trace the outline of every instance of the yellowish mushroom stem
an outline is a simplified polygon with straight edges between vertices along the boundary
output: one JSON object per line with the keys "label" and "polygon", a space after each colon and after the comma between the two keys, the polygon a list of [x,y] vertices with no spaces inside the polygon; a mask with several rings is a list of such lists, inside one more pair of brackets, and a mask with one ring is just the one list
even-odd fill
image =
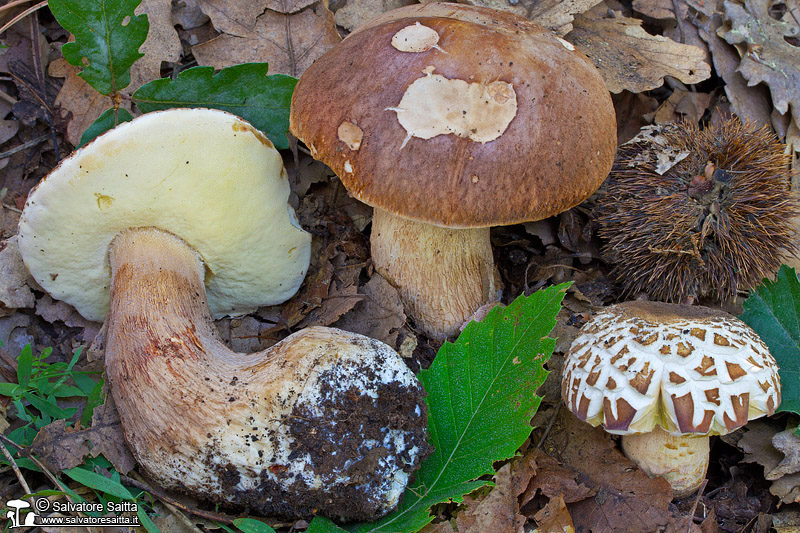
{"label": "yellowish mushroom stem", "polygon": [[[205,499],[248,507],[261,514],[295,517],[323,514],[345,520],[367,520],[386,513],[397,503],[418,457],[425,449],[423,390],[399,357],[389,347],[369,338],[330,328],[309,328],[290,336],[265,351],[252,354],[234,353],[219,340],[206,303],[203,263],[196,252],[176,236],[148,228],[127,230],[117,236],[109,249],[112,274],[110,310],[107,316],[106,369],[129,447],[142,468],[162,486],[189,492]],[[381,463],[365,459],[380,444]]]}
{"label": "yellowish mushroom stem", "polygon": [[623,435],[622,440],[623,451],[639,468],[652,477],[663,477],[671,485],[675,499],[692,495],[702,484],[707,472],[709,457],[709,444],[710,438],[706,435],[672,435],[657,425],[653,431],[646,433]]}
{"label": "yellowish mushroom stem", "polygon": [[375,208],[372,222],[371,249],[373,262],[378,272],[397,288],[407,313],[424,333],[437,340],[443,340],[459,331],[460,327],[483,305],[497,301],[497,282],[490,240],[490,228],[464,229],[451,229],[405,219]]}

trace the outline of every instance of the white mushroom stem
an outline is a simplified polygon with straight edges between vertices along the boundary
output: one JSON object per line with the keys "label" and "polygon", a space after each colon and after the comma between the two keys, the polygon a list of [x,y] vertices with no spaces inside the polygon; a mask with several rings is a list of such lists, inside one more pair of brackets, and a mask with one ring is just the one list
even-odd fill
{"label": "white mushroom stem", "polygon": [[408,477],[426,446],[424,436],[425,409],[420,384],[389,347],[371,339],[329,328],[311,328],[295,334],[263,352],[248,355],[233,352],[219,341],[206,304],[203,263],[197,253],[178,238],[152,228],[122,231],[109,249],[112,274],[110,311],[107,318],[106,368],[128,443],[140,465],[162,486],[183,490],[207,499],[244,506],[263,514],[299,517],[319,513],[341,519],[368,519],[385,513],[397,503]]}
{"label": "white mushroom stem", "polygon": [[470,318],[483,305],[497,301],[497,282],[491,245],[489,228],[465,229],[451,229],[414,221],[393,215],[375,207],[372,221],[371,248],[373,262],[379,273],[398,289],[407,314],[413,318],[420,329],[434,339],[442,340],[458,332],[461,325]]}
{"label": "white mushroom stem", "polygon": [[624,453],[641,469],[651,477],[659,476],[665,478],[671,485],[675,499],[692,495],[702,484],[708,467],[710,446],[709,447],[710,436],[698,434],[673,435],[665,431],[659,426],[655,426],[652,432],[622,435],[622,445]]}

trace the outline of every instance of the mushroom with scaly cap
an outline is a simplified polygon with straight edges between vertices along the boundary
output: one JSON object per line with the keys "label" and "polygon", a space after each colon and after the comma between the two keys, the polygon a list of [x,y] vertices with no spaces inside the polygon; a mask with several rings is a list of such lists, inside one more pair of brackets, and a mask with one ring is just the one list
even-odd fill
{"label": "mushroom with scaly cap", "polygon": [[242,313],[286,300],[299,288],[309,263],[310,237],[297,222],[287,202],[290,189],[281,158],[268,139],[242,119],[221,111],[202,109],[175,109],[143,115],[102,135],[67,158],[30,193],[20,220],[20,252],[33,277],[52,295],[71,304],[86,318],[106,321],[106,371],[128,444],[142,469],[162,486],[269,515],[306,518],[318,513],[340,520],[369,520],[388,512],[397,504],[411,473],[427,451],[424,390],[397,353],[381,342],[331,328],[311,328],[292,335],[261,353],[235,354],[220,341],[211,317]]}
{"label": "mushroom with scaly cap", "polygon": [[756,333],[741,321],[726,313],[705,307],[649,302],[627,302],[604,309],[587,322],[567,352],[562,378],[562,396],[569,409],[579,418],[594,426],[600,425],[609,433],[622,435],[622,446],[626,455],[648,474],[665,478],[670,484],[676,497],[686,496],[697,490],[705,477],[709,456],[709,436],[726,434],[746,424],[749,420],[774,413],[781,400],[781,386],[776,362]]}
{"label": "mushroom with scaly cap", "polygon": [[438,340],[453,334],[480,306],[498,300],[498,287],[489,235],[489,227],[542,219],[574,207],[597,189],[610,170],[616,146],[615,113],[607,90],[593,63],[567,42],[531,21],[506,12],[460,4],[430,3],[391,10],[356,30],[303,73],[293,95],[289,129],[310,148],[313,156],[331,167],[351,194],[374,208],[371,239],[372,260],[379,272],[398,289],[407,312],[422,331]]}

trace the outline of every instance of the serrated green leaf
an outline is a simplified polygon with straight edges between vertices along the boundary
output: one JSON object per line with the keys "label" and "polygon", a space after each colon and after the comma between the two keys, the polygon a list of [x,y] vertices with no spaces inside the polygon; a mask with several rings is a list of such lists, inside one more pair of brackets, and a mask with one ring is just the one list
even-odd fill
{"label": "serrated green leaf", "polygon": [[226,68],[215,74],[213,67],[193,67],[182,72],[173,80],[163,78],[143,85],[131,96],[141,111],[146,112],[177,107],[200,107],[220,109],[238,115],[266,134],[278,150],[288,148],[287,134],[289,122],[289,111],[292,93],[297,80],[293,77],[279,74],[267,75],[268,63],[247,63]]}
{"label": "serrated green leaf", "polygon": [[69,63],[83,68],[79,75],[96,90],[101,94],[110,95],[130,85],[130,69],[132,64],[143,55],[139,51],[140,46],[145,42],[149,28],[149,22],[146,15],[135,15],[134,10],[142,0],[50,0],[48,4],[51,11],[60,25],[75,36],[75,41],[62,45],[62,54]]}
{"label": "serrated green leaf", "polygon": [[110,495],[129,500],[134,498],[127,488],[119,483],[99,474],[84,469],[80,467],[75,467],[63,471],[67,476],[83,485]]}
{"label": "serrated green leaf", "polygon": [[124,122],[130,121],[134,118],[125,108],[111,108],[102,113],[82,134],[78,147],[82,146],[94,139],[94,138]]}
{"label": "serrated green leaf", "polygon": [[420,467],[413,486],[406,489],[400,507],[377,522],[345,527],[352,532],[417,532],[432,520],[429,510],[433,504],[449,501],[461,502],[464,495],[489,482],[477,478],[494,472],[493,463],[511,457],[531,432],[530,422],[542,399],[535,392],[549,373],[543,368],[555,346],[555,340],[548,337],[556,323],[556,318],[568,283],[542,290],[530,296],[520,296],[506,308],[495,307],[482,322],[471,322],[454,343],[444,343],[429,369],[417,375],[428,393],[429,440],[436,450]]}
{"label": "serrated green leaf", "polygon": [[747,298],[743,305],[744,310],[740,318],[754,330],[768,346],[779,367],[782,389],[782,402],[777,411],[787,411],[800,414],[800,282],[794,269],[782,264],[774,281],[766,280]]}
{"label": "serrated green leaf", "polygon": [[275,533],[275,530],[265,523],[261,521],[250,518],[241,518],[234,520],[233,525],[240,529],[243,533]]}

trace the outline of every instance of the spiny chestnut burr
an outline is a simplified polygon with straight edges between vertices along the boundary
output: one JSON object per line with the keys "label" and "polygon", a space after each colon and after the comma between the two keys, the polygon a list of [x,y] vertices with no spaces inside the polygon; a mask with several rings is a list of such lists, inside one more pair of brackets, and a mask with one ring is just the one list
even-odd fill
{"label": "spiny chestnut burr", "polygon": [[265,515],[298,518],[321,514],[337,520],[372,520],[396,507],[412,472],[430,449],[426,441],[426,408],[422,386],[397,353],[381,342],[337,329],[317,327],[299,331],[260,353],[234,353],[221,342],[211,317],[238,314],[286,300],[297,291],[309,264],[310,236],[299,225],[288,202],[289,185],[280,154],[263,134],[237,116],[210,109],[175,109],[143,115],[100,136],[68,157],[30,193],[20,220],[20,252],[33,277],[53,296],[72,304],[85,317],[106,322],[105,368],[127,443],[142,470],[163,487],[184,491],[206,500]]}
{"label": "spiny chestnut burr", "polygon": [[796,232],[790,220],[800,214],[800,205],[790,189],[791,171],[784,147],[767,127],[759,128],[732,117],[721,124],[702,129],[688,122],[646,127],[638,136],[621,147],[598,203],[596,214],[600,237],[606,240],[604,252],[613,266],[611,274],[620,283],[625,294],[635,296],[644,293],[652,300],[681,303],[707,298],[721,301],[753,288],[765,277],[773,275],[781,264],[781,256],[797,254]]}

